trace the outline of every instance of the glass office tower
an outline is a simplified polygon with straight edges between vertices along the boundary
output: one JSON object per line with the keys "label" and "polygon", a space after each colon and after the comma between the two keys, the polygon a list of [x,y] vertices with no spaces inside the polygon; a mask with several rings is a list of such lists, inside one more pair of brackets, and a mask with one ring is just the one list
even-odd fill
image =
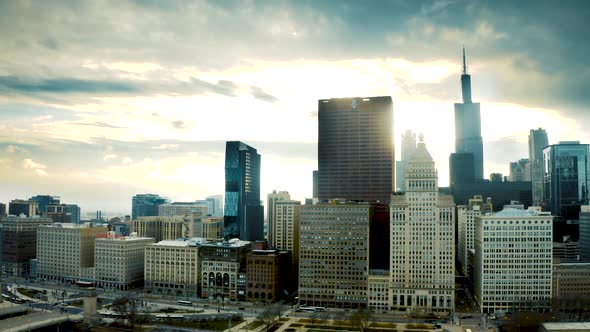
{"label": "glass office tower", "polygon": [[242,240],[253,241],[264,239],[263,227],[264,219],[264,210],[260,203],[260,167],[261,157],[257,152],[257,150],[240,141],[228,141],[226,145],[225,172],[225,194],[224,217],[224,239],[238,238]]}
{"label": "glass office tower", "polygon": [[353,98],[336,98],[319,100],[318,109],[318,149],[319,201],[325,201],[335,198],[342,198],[350,200],[389,202],[393,187],[394,171],[393,122],[393,107],[391,97],[387,97]]}

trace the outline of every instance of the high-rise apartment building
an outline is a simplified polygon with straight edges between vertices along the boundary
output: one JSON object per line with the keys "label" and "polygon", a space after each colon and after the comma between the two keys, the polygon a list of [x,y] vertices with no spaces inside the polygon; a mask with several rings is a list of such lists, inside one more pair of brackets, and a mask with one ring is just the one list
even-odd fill
{"label": "high-rise apartment building", "polygon": [[294,275],[297,276],[299,267],[299,252],[300,230],[300,220],[301,202],[292,200],[276,201],[272,227],[273,231],[272,242],[271,244],[272,248],[284,251],[290,251],[292,260],[292,270]]}
{"label": "high-rise apartment building", "polygon": [[38,214],[38,204],[36,201],[28,200],[15,199],[9,202],[9,207],[8,214],[10,215],[19,216],[23,214],[27,217],[31,217]]}
{"label": "high-rise apartment building", "polygon": [[65,281],[90,280],[94,280],[94,268],[95,240],[98,234],[105,234],[109,229],[105,226],[98,226],[94,227],[89,224],[65,224],[55,223],[50,225],[39,226],[37,233],[37,273],[38,277],[48,279]]}
{"label": "high-rise apartment building", "polygon": [[480,104],[472,102],[471,93],[471,77],[467,72],[467,68],[465,54],[465,49],[463,49],[463,69],[461,77],[462,95],[463,103],[455,103],[455,153],[472,153],[474,162],[474,172],[475,180],[482,180],[484,167],[483,162],[483,146],[481,132],[481,127]]}
{"label": "high-rise apartment building", "polygon": [[396,191],[405,192],[405,175],[407,162],[411,157],[415,151],[417,143],[416,134],[410,130],[406,130],[402,135],[401,140],[401,156],[400,160],[396,164]]}
{"label": "high-rise apartment building", "polygon": [[195,203],[174,203],[170,204],[163,204],[158,206],[158,216],[168,217],[172,217],[191,213],[196,214],[197,218],[202,218],[207,216],[209,212],[209,207]]}
{"label": "high-rise apartment building", "polygon": [[236,238],[250,241],[263,240],[264,236],[264,210],[260,203],[260,175],[261,157],[257,150],[240,141],[228,141],[226,144],[225,167],[225,196],[224,219],[224,238],[229,239]]}
{"label": "high-rise apartment building", "polygon": [[159,205],[168,203],[167,199],[163,198],[156,194],[138,194],[132,197],[132,213],[131,217],[133,221],[140,217],[149,216],[158,216],[158,209]]}
{"label": "high-rise apartment building", "polygon": [[369,237],[369,227],[373,212],[373,206],[366,203],[356,203],[343,200],[335,200],[328,204],[305,205],[301,206],[299,262],[299,304],[337,308],[366,308],[368,304]]}
{"label": "high-rise apartment building", "polygon": [[107,233],[105,238],[97,238],[95,242],[95,278],[97,286],[110,289],[125,290],[143,286],[144,274],[144,255],[146,247],[154,242],[154,238],[143,238],[137,237],[135,233],[125,237],[116,237],[113,231]]}
{"label": "high-rise apartment building", "polygon": [[493,210],[493,209],[490,197],[484,203],[482,195],[477,195],[472,199],[470,199],[468,205],[461,205],[457,206],[457,253],[458,261],[460,262],[462,271],[465,276],[472,277],[472,266],[469,265],[468,259],[470,251],[474,253],[475,247],[474,237],[475,235],[475,217],[480,216]]}
{"label": "high-rise apartment building", "polygon": [[539,208],[530,208],[526,210],[508,208],[498,212],[475,218],[475,264],[474,297],[482,313],[488,313],[512,311],[516,309],[549,309],[551,302],[552,272],[552,218],[550,212],[541,212]]}
{"label": "high-rise apartment building", "polygon": [[1,246],[1,275],[7,276],[22,277],[30,275],[30,260],[36,258],[37,232],[38,227],[42,225],[47,225],[52,223],[51,219],[37,216],[29,217],[13,216],[9,216],[1,217],[2,231],[0,240]]}
{"label": "high-rise apartment building", "polygon": [[211,299],[234,300],[246,300],[246,284],[241,290],[238,281],[240,273],[246,274],[246,256],[250,249],[252,244],[248,241],[242,241],[234,238],[226,242],[211,243],[201,244],[199,257],[201,261],[201,297]]}
{"label": "high-rise apartment building", "polygon": [[390,282],[391,286],[390,308],[409,311],[450,312],[454,307],[454,273],[455,269],[454,222],[455,205],[451,196],[438,194],[438,177],[434,162],[423,141],[421,136],[416,151],[408,162],[406,176],[406,191],[404,195],[394,195],[390,204],[391,238],[390,254],[391,264]]}
{"label": "high-rise apartment building", "polygon": [[193,238],[195,239],[177,240],[166,240],[156,243],[148,245],[145,250],[145,259],[144,286],[148,291],[156,293],[184,297],[196,297],[199,293],[200,271],[199,244],[203,242],[203,239]]}
{"label": "high-rise apartment building", "polygon": [[275,190],[271,193],[267,194],[267,237],[268,243],[272,246],[274,242],[274,231],[273,227],[275,223],[274,219],[275,215],[275,207],[277,202],[280,201],[290,200],[290,194],[286,191],[279,191],[279,193]]}
{"label": "high-rise apartment building", "polygon": [[543,171],[544,167],[543,162],[543,149],[550,144],[548,144],[548,137],[545,129],[540,128],[538,129],[531,129],[528,138],[529,158],[530,162],[533,205],[536,206],[540,206],[543,202]]}
{"label": "high-rise apartment building", "polygon": [[357,97],[355,98],[343,98],[323,99],[318,101],[318,160],[319,182],[319,201],[325,201],[335,198],[340,198],[350,200],[389,202],[394,185],[393,108],[391,97],[373,97],[367,98]]}

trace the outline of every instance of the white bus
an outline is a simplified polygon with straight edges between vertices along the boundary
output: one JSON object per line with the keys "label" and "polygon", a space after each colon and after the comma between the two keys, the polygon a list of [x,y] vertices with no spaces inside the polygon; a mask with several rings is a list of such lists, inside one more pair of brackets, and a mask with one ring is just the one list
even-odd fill
{"label": "white bus", "polygon": [[191,306],[192,304],[192,302],[191,301],[181,300],[177,300],[177,304],[187,306]]}
{"label": "white bus", "polygon": [[298,312],[306,312],[315,313],[317,311],[316,308],[312,307],[301,307],[295,310]]}

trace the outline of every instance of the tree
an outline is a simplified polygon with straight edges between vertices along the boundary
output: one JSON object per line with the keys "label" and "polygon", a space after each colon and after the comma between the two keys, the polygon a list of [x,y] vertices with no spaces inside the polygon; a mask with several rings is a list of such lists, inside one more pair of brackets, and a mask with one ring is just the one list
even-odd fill
{"label": "tree", "polygon": [[270,306],[258,315],[258,319],[266,326],[266,331],[268,331],[279,321],[281,313],[280,308],[276,306]]}
{"label": "tree", "polygon": [[127,298],[120,298],[114,301],[112,305],[112,310],[117,314],[119,318],[123,324],[126,320],[132,328],[139,326],[144,322],[146,316],[139,314],[139,307],[141,303],[139,299],[132,297]]}
{"label": "tree", "polygon": [[374,313],[372,310],[368,310],[363,308],[360,308],[352,312],[351,317],[351,325],[355,328],[359,329],[360,332],[364,332],[368,331],[370,326],[374,321]]}

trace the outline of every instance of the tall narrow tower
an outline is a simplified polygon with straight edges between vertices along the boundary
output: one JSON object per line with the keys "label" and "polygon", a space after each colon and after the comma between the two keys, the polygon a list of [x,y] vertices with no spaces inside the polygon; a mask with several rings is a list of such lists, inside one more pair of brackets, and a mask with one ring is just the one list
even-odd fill
{"label": "tall narrow tower", "polygon": [[472,103],[471,92],[471,80],[470,76],[467,72],[467,67],[465,54],[465,50],[463,47],[463,68],[461,78],[462,95],[463,103],[455,103],[455,153],[469,153],[473,154],[474,164],[474,171],[475,179],[479,180],[483,179],[483,146],[481,132],[480,103]]}

